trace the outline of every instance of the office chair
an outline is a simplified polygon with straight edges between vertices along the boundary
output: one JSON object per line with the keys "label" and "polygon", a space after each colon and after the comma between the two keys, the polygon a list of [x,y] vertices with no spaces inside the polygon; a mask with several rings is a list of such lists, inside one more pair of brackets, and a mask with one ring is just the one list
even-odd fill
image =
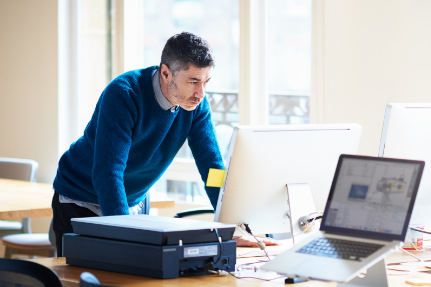
{"label": "office chair", "polygon": [[[5,253],[5,258],[11,258],[13,254],[24,254],[32,256],[37,255],[50,256],[55,256],[55,248],[49,241],[48,234],[37,234],[31,233],[30,222],[30,218],[25,218],[20,222],[0,221],[0,235],[8,234],[2,237],[2,242],[6,248]],[[0,158],[0,178],[16,179],[21,180],[34,181],[36,172],[39,164],[35,161],[30,159]]]}
{"label": "office chair", "polygon": [[191,209],[182,211],[177,213],[174,217],[177,218],[182,218],[196,215],[209,214],[214,214],[214,210],[211,208],[203,208],[199,209]]}
{"label": "office chair", "polygon": [[62,283],[56,273],[52,270],[40,264],[34,262],[22,260],[14,259],[8,259],[0,258],[0,286],[33,286],[40,287],[38,286],[55,287],[62,287]]}

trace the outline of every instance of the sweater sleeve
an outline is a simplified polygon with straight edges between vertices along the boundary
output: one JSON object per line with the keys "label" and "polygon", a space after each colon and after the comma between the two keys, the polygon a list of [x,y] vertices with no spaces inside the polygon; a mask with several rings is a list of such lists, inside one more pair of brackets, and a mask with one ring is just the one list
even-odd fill
{"label": "sweater sleeve", "polygon": [[[195,118],[194,116],[192,127],[188,137],[188,143],[190,147],[200,174],[203,181],[206,182],[210,168],[221,169],[225,169],[225,168],[221,154],[217,141],[213,124],[211,118],[211,113],[209,103],[206,97],[195,111]],[[215,209],[217,204],[220,188],[212,187],[207,187],[205,184],[205,189],[213,207]]]}
{"label": "sweater sleeve", "polygon": [[94,155],[92,171],[92,181],[99,200],[103,216],[129,214],[128,205],[124,183],[124,174],[132,141],[133,129],[137,116],[137,107],[131,95],[131,89],[126,81],[117,79],[112,82],[104,91],[98,104],[98,114],[94,147]]}

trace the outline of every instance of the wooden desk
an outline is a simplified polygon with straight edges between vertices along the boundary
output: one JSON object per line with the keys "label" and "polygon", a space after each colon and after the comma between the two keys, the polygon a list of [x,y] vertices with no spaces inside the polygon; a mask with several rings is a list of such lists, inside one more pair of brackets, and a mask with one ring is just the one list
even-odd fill
{"label": "wooden desk", "polygon": [[[52,184],[31,182],[18,180],[0,179],[0,220],[19,220],[23,218],[30,217],[52,216],[51,202],[54,190],[53,192]],[[175,206],[175,202],[170,200],[164,200],[160,201],[151,201],[151,208],[170,208]]]}
{"label": "wooden desk", "polygon": [[[79,277],[82,272],[87,271],[91,272],[99,279],[101,283],[112,286],[137,287],[143,286],[148,287],[172,287],[176,286],[180,287],[223,286],[244,286],[251,287],[274,286],[285,286],[284,282],[264,281],[253,279],[237,279],[230,275],[220,276],[214,275],[194,276],[170,279],[158,279],[146,277],[125,274],[99,270],[65,265],[65,258],[59,258],[35,259],[31,260],[40,263],[54,270],[59,275],[64,287],[75,286],[79,286]],[[309,286],[337,286],[334,284],[317,282],[317,285],[308,285]],[[300,285],[296,284],[298,287],[307,285]]]}
{"label": "wooden desk", "polygon": [[[88,271],[94,274],[103,284],[115,286],[134,287],[142,286],[159,287],[199,287],[204,285],[208,287],[215,286],[249,286],[251,287],[286,286],[282,280],[265,281],[254,279],[237,279],[230,275],[221,276],[213,275],[197,276],[169,279],[157,279],[125,274],[73,266],[69,266],[65,264],[65,258],[60,258],[32,259],[34,261],[44,265],[54,270],[59,276],[65,286],[79,286],[79,277],[82,272]],[[413,286],[405,283],[406,280],[412,278],[430,278],[429,274],[420,272],[424,271],[423,264],[414,258],[400,251],[395,251],[387,257],[386,261],[389,287]],[[323,287],[338,286],[333,282],[308,281],[303,283],[299,283],[291,286],[300,287]],[[424,259],[431,259],[431,251],[413,253]],[[242,259],[238,259],[238,263],[243,263]],[[403,262],[399,264],[396,263]]]}
{"label": "wooden desk", "polygon": [[160,200],[152,201],[151,199],[150,203],[150,207],[153,208],[174,208],[175,206],[175,201],[173,200]]}
{"label": "wooden desk", "polygon": [[52,184],[30,182],[26,181],[5,179],[0,179],[0,219],[7,220],[19,220],[26,217],[30,217],[51,216],[52,214],[51,204],[53,193]]}

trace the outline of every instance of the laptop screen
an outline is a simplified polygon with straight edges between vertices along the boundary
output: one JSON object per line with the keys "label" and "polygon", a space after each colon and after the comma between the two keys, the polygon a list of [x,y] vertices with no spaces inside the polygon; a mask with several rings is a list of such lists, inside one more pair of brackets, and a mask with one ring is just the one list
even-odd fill
{"label": "laptop screen", "polygon": [[417,192],[424,165],[424,161],[419,161],[348,155],[341,155],[337,166],[322,221],[321,230],[332,232],[391,240],[404,240]]}

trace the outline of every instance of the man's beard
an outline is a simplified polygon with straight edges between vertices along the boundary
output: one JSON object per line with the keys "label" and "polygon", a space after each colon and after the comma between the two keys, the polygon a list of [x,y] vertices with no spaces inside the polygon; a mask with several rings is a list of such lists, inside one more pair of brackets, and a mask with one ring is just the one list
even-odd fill
{"label": "man's beard", "polygon": [[173,89],[177,89],[177,87],[176,82],[172,79],[168,84],[168,88]]}

